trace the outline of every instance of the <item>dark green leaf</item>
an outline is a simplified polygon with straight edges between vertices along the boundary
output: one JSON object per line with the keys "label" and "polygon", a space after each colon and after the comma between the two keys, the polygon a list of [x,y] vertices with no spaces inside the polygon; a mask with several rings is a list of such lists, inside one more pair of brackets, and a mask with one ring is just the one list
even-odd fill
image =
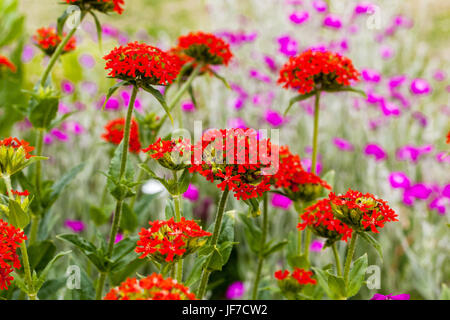
{"label": "dark green leaf", "polygon": [[119,88],[123,86],[129,85],[131,84],[127,81],[122,81],[118,83],[117,83],[109,89],[107,95],[106,95],[104,103],[102,107],[102,109],[103,111],[108,101],[111,97]]}
{"label": "dark green leaf", "polygon": [[295,103],[305,100],[315,95],[316,93],[316,91],[312,91],[312,92],[306,94],[302,94],[298,95],[291,99],[290,99],[288,107],[285,111],[284,114],[285,117]]}
{"label": "dark green leaf", "polygon": [[156,89],[149,85],[150,86],[143,86],[142,88],[146,91],[153,95],[158,101],[161,105],[165,111],[167,115],[173,124],[174,122],[172,115],[170,113],[169,107],[168,107],[164,97],[160,92],[160,91]]}
{"label": "dark green leaf", "polygon": [[54,256],[56,252],[56,247],[52,240],[46,240],[41,242],[36,242],[29,246],[27,250],[28,250],[29,260],[31,269],[39,273],[40,271],[44,269]]}
{"label": "dark green leaf", "polygon": [[349,279],[347,291],[347,297],[352,297],[358,293],[364,281],[367,268],[368,264],[368,259],[367,254],[365,254],[359,258],[355,261],[351,270],[349,274]]}
{"label": "dark green leaf", "polygon": [[380,243],[369,234],[370,233],[364,232],[358,233],[358,235],[373,247],[377,252],[381,260],[382,262],[383,260],[382,248],[380,244]]}
{"label": "dark green leaf", "polygon": [[9,222],[14,226],[17,228],[23,229],[29,224],[30,220],[30,219],[29,215],[25,212],[23,210],[19,204],[15,201],[10,199],[9,202]]}
{"label": "dark green leaf", "polygon": [[129,231],[127,232],[133,233],[138,226],[138,219],[136,213],[131,209],[127,203],[123,203],[122,210],[122,216],[120,226],[124,231]]}

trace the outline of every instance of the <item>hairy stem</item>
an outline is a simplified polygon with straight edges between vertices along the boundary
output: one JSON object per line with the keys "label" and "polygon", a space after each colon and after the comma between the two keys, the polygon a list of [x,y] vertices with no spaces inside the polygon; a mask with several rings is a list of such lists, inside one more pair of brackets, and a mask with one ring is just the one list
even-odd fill
{"label": "hairy stem", "polygon": [[333,252],[336,264],[337,274],[337,275],[341,277],[342,275],[341,263],[338,250],[337,249],[336,242],[334,242],[331,247],[332,247]]}
{"label": "hairy stem", "polygon": [[355,231],[354,231],[352,235],[351,241],[349,245],[345,262],[344,271],[344,281],[347,287],[348,282],[348,278],[352,261],[356,246],[356,242],[358,235]]}

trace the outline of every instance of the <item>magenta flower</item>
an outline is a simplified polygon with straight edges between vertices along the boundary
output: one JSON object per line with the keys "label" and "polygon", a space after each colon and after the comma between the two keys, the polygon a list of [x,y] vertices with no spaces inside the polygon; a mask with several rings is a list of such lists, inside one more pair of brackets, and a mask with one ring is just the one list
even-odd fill
{"label": "magenta flower", "polygon": [[310,250],[313,252],[320,252],[322,249],[324,245],[324,243],[318,240],[313,240],[310,245]]}
{"label": "magenta flower", "polygon": [[433,201],[429,203],[429,206],[430,210],[434,210],[438,212],[439,215],[445,215],[448,207],[449,209],[450,207],[450,201],[448,197],[441,196],[437,196]]}
{"label": "magenta flower", "polygon": [[289,35],[284,35],[286,36],[282,36],[277,39],[279,46],[279,52],[287,56],[293,56],[297,54],[298,50],[298,42],[290,37]]}
{"label": "magenta flower", "polygon": [[[121,104],[118,98],[114,97],[111,97],[107,102],[105,106],[105,110],[112,110],[116,111],[116,110],[120,109]],[[103,96],[98,105],[98,108],[102,108],[106,98],[107,97]]]}
{"label": "magenta flower", "polygon": [[382,147],[377,144],[367,144],[364,150],[365,155],[374,157],[376,161],[380,161],[385,159],[387,158],[387,154],[386,153],[382,148]]}
{"label": "magenta flower", "polygon": [[370,13],[373,9],[372,4],[370,3],[365,2],[361,2],[356,5],[354,9],[354,13],[358,15]]}
{"label": "magenta flower", "polygon": [[264,61],[266,65],[272,72],[276,72],[277,70],[278,69],[274,59],[271,57],[266,55],[265,57],[264,55]]}
{"label": "magenta flower", "polygon": [[399,116],[401,112],[399,107],[396,105],[390,102],[386,102],[383,98],[383,100],[380,107],[383,114],[383,115],[388,117],[391,116]]}
{"label": "magenta flower", "polygon": [[294,23],[295,24],[302,24],[308,20],[309,16],[309,15],[308,11],[304,11],[300,12],[296,12],[292,13],[289,17],[290,21]]}
{"label": "magenta flower", "polygon": [[192,101],[184,101],[183,103],[182,101],[181,107],[183,111],[188,112],[194,112],[196,110],[195,105]]}
{"label": "magenta flower", "polygon": [[314,0],[313,2],[313,6],[316,11],[320,13],[326,12],[328,8],[327,2],[326,2],[322,0]]}
{"label": "magenta flower", "polygon": [[323,25],[330,28],[336,29],[340,29],[342,26],[342,22],[340,18],[335,15],[331,14],[328,14],[325,18],[323,22]]}
{"label": "magenta flower", "polygon": [[265,115],[265,119],[268,123],[274,127],[277,127],[283,124],[284,120],[282,115],[278,112],[270,109],[266,111]]}
{"label": "magenta flower", "polygon": [[59,140],[63,142],[65,142],[69,140],[69,136],[67,134],[60,130],[56,128],[55,128],[50,131],[50,132],[52,136]]}
{"label": "magenta flower", "polygon": [[27,45],[25,47],[24,45],[22,56],[21,58],[23,63],[27,63],[31,61],[33,58],[35,54],[35,50],[33,46]]}
{"label": "magenta flower", "polygon": [[67,93],[65,94],[70,94],[74,93],[75,89],[75,87],[73,83],[71,81],[67,80],[63,80],[61,83],[61,88],[62,92]]}
{"label": "magenta flower", "polygon": [[81,83],[81,92],[85,93],[92,96],[96,94],[98,89],[98,88],[97,84],[93,82],[86,81]]}
{"label": "magenta flower", "polygon": [[426,80],[418,78],[412,81],[410,87],[411,92],[416,95],[425,95],[430,93],[431,92],[431,88],[429,84]]}
{"label": "magenta flower", "polygon": [[362,71],[362,76],[365,81],[369,82],[373,82],[377,83],[381,81],[381,74],[377,71],[373,69],[365,69],[363,70]]}
{"label": "magenta flower", "polygon": [[54,139],[51,134],[46,134],[45,133],[44,138],[43,140],[44,144],[48,145],[52,144]]}
{"label": "magenta flower", "polygon": [[388,84],[390,88],[391,89],[398,88],[396,87],[400,86],[406,81],[407,77],[404,75],[399,75],[391,77]]}
{"label": "magenta flower", "polygon": [[87,54],[83,54],[79,57],[79,61],[82,66],[87,69],[91,69],[96,66],[94,65],[96,64],[95,60],[91,55]]}
{"label": "magenta flower", "polygon": [[446,73],[444,71],[440,70],[436,70],[433,76],[433,77],[435,80],[440,82],[445,80],[446,78]]}
{"label": "magenta flower", "polygon": [[283,209],[288,210],[292,204],[292,200],[287,197],[280,194],[274,193],[272,197],[271,202],[272,206]]}
{"label": "magenta flower", "polygon": [[440,152],[436,154],[436,160],[440,163],[447,162],[445,163],[450,163],[450,155],[446,152]]}
{"label": "magenta flower", "polygon": [[193,202],[197,201],[199,197],[199,190],[195,185],[191,184],[189,184],[188,188],[184,194],[183,192],[183,197]]}
{"label": "magenta flower", "polygon": [[405,145],[397,150],[396,155],[397,160],[402,161],[410,161],[414,163],[418,161],[419,157],[425,154],[432,152],[434,146],[430,145],[425,145],[420,147],[416,147],[412,145]]}
{"label": "magenta flower", "polygon": [[241,128],[243,129],[247,128],[247,124],[245,122],[242,118],[229,118],[227,121],[227,127],[230,128]]}
{"label": "magenta flower", "polygon": [[392,172],[389,176],[389,181],[391,185],[392,188],[399,188],[406,189],[410,187],[410,180],[408,176],[403,172]]}
{"label": "magenta flower", "polygon": [[445,186],[444,187],[442,191],[442,196],[443,196],[450,199],[450,184],[449,184]]}
{"label": "magenta flower", "polygon": [[82,232],[85,228],[85,225],[83,221],[75,220],[66,220],[65,223],[65,227],[66,227],[72,230],[73,232],[78,233]]}
{"label": "magenta flower", "polygon": [[391,59],[394,55],[394,51],[391,47],[385,46],[383,46],[380,50],[380,54],[382,58],[386,60]]}
{"label": "magenta flower", "polygon": [[345,151],[352,151],[354,150],[354,146],[350,142],[346,140],[341,138],[335,137],[333,140],[334,145],[339,149]]}
{"label": "magenta flower", "polygon": [[251,69],[249,72],[249,75],[250,77],[263,82],[267,83],[271,83],[271,79],[270,76],[266,75],[255,69]]}
{"label": "magenta flower", "polygon": [[410,295],[408,294],[402,294],[396,295],[390,294],[386,295],[378,294],[378,293],[374,295],[370,300],[410,300]]}
{"label": "magenta flower", "polygon": [[424,184],[422,183],[418,183],[405,190],[404,196],[408,198],[412,198],[424,200],[428,199],[432,192],[432,189],[428,187]]}
{"label": "magenta flower", "polygon": [[[301,158],[301,163],[303,167],[304,167],[306,171],[311,172],[312,164],[312,162],[310,158],[303,158],[302,160]],[[322,170],[322,165],[320,159],[318,159],[316,165],[316,174],[320,175],[320,174]]]}
{"label": "magenta flower", "polygon": [[123,240],[124,236],[123,238],[123,234],[119,233],[116,235],[115,242],[116,243],[117,243]]}
{"label": "magenta flower", "polygon": [[245,292],[245,287],[243,283],[244,282],[238,281],[234,282],[227,288],[226,294],[226,298],[230,300],[237,299],[241,299]]}
{"label": "magenta flower", "polygon": [[418,111],[412,114],[413,118],[418,121],[419,125],[423,127],[426,127],[428,123],[427,117],[422,113]]}

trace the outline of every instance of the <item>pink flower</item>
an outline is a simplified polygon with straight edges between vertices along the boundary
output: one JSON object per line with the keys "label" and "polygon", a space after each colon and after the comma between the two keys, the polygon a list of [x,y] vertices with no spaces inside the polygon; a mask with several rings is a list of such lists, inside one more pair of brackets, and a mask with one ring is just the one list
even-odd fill
{"label": "pink flower", "polygon": [[73,232],[78,233],[82,232],[85,228],[85,225],[83,221],[75,220],[66,220],[65,223],[65,227],[66,227],[72,230]]}
{"label": "pink flower", "polygon": [[410,180],[406,174],[402,172],[392,172],[389,176],[389,181],[393,189],[394,188],[400,188],[404,189],[409,188],[410,184]]}
{"label": "pink flower", "polygon": [[237,282],[233,282],[228,288],[226,292],[226,298],[230,300],[237,299],[241,299],[245,292],[245,288],[244,283],[240,281],[235,281]]}
{"label": "pink flower", "polygon": [[431,88],[429,84],[426,80],[418,78],[412,81],[410,87],[411,92],[416,95],[425,95],[430,93],[431,92]]}
{"label": "pink flower", "polygon": [[268,123],[274,127],[277,127],[283,124],[284,120],[283,116],[279,113],[277,111],[271,110],[270,109],[266,111],[265,115],[265,119]]}
{"label": "pink flower", "polygon": [[74,93],[75,89],[75,87],[73,83],[68,80],[63,80],[61,83],[61,89],[64,93],[69,94],[70,94]]}
{"label": "pink flower", "polygon": [[341,150],[346,151],[352,151],[354,150],[354,146],[350,142],[346,140],[341,138],[335,137],[333,140],[334,145]]}
{"label": "pink flower", "polygon": [[382,147],[377,144],[367,144],[365,148],[364,153],[368,156],[373,156],[377,162],[383,160],[387,158],[387,154],[386,153],[382,148]]}
{"label": "pink flower", "polygon": [[310,245],[310,250],[313,252],[320,252],[322,249],[324,245],[324,243],[318,240],[313,240]]}
{"label": "pink flower", "polygon": [[197,201],[199,197],[199,190],[195,185],[191,184],[189,184],[188,188],[184,194],[183,193],[183,197],[193,202]]}
{"label": "pink flower", "polygon": [[340,18],[335,15],[331,14],[328,14],[325,18],[323,22],[323,25],[330,28],[336,29],[340,29],[342,26],[342,22]]}
{"label": "pink flower", "polygon": [[401,294],[397,295],[389,294],[385,296],[386,295],[378,294],[378,293],[374,295],[370,300],[410,300],[410,295],[408,294]]}
{"label": "pink flower", "polygon": [[196,110],[194,103],[191,101],[184,101],[183,103],[182,101],[181,107],[183,111],[188,112],[192,112]]}
{"label": "pink flower", "polygon": [[300,12],[296,12],[292,13],[289,17],[290,21],[294,23],[295,24],[302,24],[308,20],[309,16],[309,15],[308,11],[304,11]]}
{"label": "pink flower", "polygon": [[408,161],[408,160],[414,163],[418,161],[419,157],[425,154],[432,152],[434,146],[430,145],[425,145],[420,147],[416,147],[412,145],[405,145],[397,150],[396,155],[397,160],[402,161]]}
{"label": "pink flower", "polygon": [[272,206],[283,209],[288,210],[292,204],[292,200],[285,196],[275,193],[274,192],[271,202]]}
{"label": "pink flower", "polygon": [[327,2],[326,2],[322,0],[314,0],[313,2],[313,6],[316,11],[320,13],[326,12],[328,8]]}
{"label": "pink flower", "polygon": [[287,35],[283,36],[281,36],[277,39],[279,46],[279,52],[287,56],[293,56],[297,54],[298,50],[298,42]]}
{"label": "pink flower", "polygon": [[381,74],[377,71],[373,69],[365,69],[363,70],[362,71],[362,76],[365,81],[369,82],[373,82],[377,83],[381,81]]}

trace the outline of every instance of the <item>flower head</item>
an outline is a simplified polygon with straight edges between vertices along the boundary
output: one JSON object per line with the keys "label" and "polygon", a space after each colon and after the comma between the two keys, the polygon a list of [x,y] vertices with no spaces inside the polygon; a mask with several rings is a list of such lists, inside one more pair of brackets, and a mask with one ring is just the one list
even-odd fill
{"label": "flower head", "polygon": [[347,241],[348,238],[351,238],[352,230],[349,226],[334,217],[329,199],[323,199],[304,209],[304,213],[300,215],[302,221],[296,227],[303,231],[307,226],[317,235],[327,239],[326,245],[330,245],[335,242],[340,240]]}
{"label": "flower head", "polygon": [[[252,129],[223,129],[219,130],[211,130],[206,132],[199,143],[194,146],[193,163],[189,170],[192,172],[196,172],[205,177],[208,181],[212,182],[216,180],[221,182],[216,186],[223,191],[227,188],[233,192],[235,197],[239,200],[246,200],[259,197],[265,192],[270,190],[270,177],[261,171],[269,166],[263,163],[263,159],[270,156],[267,152],[271,152],[271,145],[270,141],[263,139],[257,140],[257,132]],[[202,151],[199,156],[198,151]]]}
{"label": "flower head", "polygon": [[158,220],[149,222],[150,228],[146,229],[142,228],[140,234],[140,239],[137,243],[136,252],[141,254],[140,258],[148,257],[154,259],[159,262],[170,262],[178,260],[194,252],[206,243],[204,237],[213,235],[203,230],[194,220],[186,220],[183,216],[180,222],[175,222],[173,218],[166,221],[160,221]]}
{"label": "flower head", "polygon": [[[46,55],[51,56],[55,51],[58,46],[62,40],[58,34],[55,28],[51,27],[46,28],[44,27],[37,30],[35,35],[33,36],[33,40],[36,46],[40,48]],[[63,50],[62,54],[70,52],[76,49],[76,38],[72,37],[65,46]]]}
{"label": "flower head", "polygon": [[178,40],[178,49],[189,57],[194,58],[197,63],[201,63],[215,65],[228,65],[233,55],[227,42],[212,34],[199,31],[200,32],[192,32],[187,35],[180,36]]}
{"label": "flower head", "polygon": [[12,72],[16,72],[16,66],[6,57],[2,55],[0,55],[0,75],[1,73],[3,68],[9,69]]}
{"label": "flower head", "polygon": [[177,140],[162,140],[160,137],[156,142],[148,146],[148,148],[141,150],[144,152],[148,152],[149,156],[154,159],[157,160],[160,165],[171,170],[181,170],[186,168],[190,166],[191,154],[191,145],[189,140],[184,139],[180,138]]}
{"label": "flower head", "polygon": [[132,42],[124,46],[116,47],[107,55],[102,58],[107,61],[105,69],[110,69],[109,76],[123,80],[136,82],[148,85],[167,85],[173,82],[176,78],[179,72],[180,66],[173,56],[155,47],[142,43]]}
{"label": "flower head", "polygon": [[282,293],[289,299],[296,299],[299,292],[307,285],[316,285],[318,281],[312,278],[314,272],[309,271],[299,268],[295,268],[291,274],[288,270],[279,270],[275,272],[274,276],[278,281],[278,285]]}
{"label": "flower head", "polygon": [[120,286],[113,288],[104,298],[104,300],[196,300],[195,294],[191,293],[189,289],[172,278],[166,278],[165,280],[161,274],[154,273],[151,275],[143,279],[129,278],[120,284]]}
{"label": "flower head", "polygon": [[337,196],[335,193],[331,192],[329,196],[330,204],[335,217],[356,231],[371,231],[375,233],[379,233],[378,228],[383,228],[386,222],[398,221],[396,212],[388,206],[386,201],[377,198],[373,195],[369,193],[363,194],[360,192],[349,189],[344,195]]}
{"label": "flower head", "polygon": [[0,219],[0,290],[7,290],[11,282],[14,278],[10,274],[16,269],[21,269],[21,264],[19,258],[16,252],[16,250],[20,245],[23,241],[27,240],[27,238],[23,231],[15,227]]}
{"label": "flower head", "polygon": [[316,89],[331,90],[335,90],[345,86],[349,86],[352,81],[359,81],[359,73],[353,65],[351,60],[337,53],[327,51],[307,50],[299,55],[291,58],[283,67],[280,72],[278,83],[283,85],[284,88],[292,88],[303,94],[308,93]]}
{"label": "flower head", "polygon": [[125,3],[124,0],[64,0],[67,2],[65,3],[76,5],[83,9],[91,8],[97,10],[101,12],[106,13],[113,11],[117,12],[118,14],[122,14],[123,10],[124,11],[123,7]]}
{"label": "flower head", "polygon": [[[120,144],[124,136],[125,120],[124,118],[121,118],[110,121],[105,127],[106,132],[101,136],[106,141],[118,145]],[[130,132],[129,151],[136,153],[139,153],[141,149],[141,144],[139,138],[139,130],[137,122],[133,118],[131,122]]]}
{"label": "flower head", "polygon": [[30,146],[29,143],[24,140],[20,140],[16,138],[9,137],[2,140],[0,140],[0,175],[11,175],[21,170],[27,166],[31,162],[31,158],[34,157],[31,153],[34,149],[34,147]]}
{"label": "flower head", "polygon": [[281,188],[284,194],[292,200],[294,201],[299,200],[310,201],[315,199],[321,195],[324,189],[331,190],[331,186],[326,182],[316,175],[310,172],[304,170],[301,164],[300,157],[291,153],[288,146],[282,146],[279,153],[280,157],[279,170],[272,178],[273,183],[276,188]]}

